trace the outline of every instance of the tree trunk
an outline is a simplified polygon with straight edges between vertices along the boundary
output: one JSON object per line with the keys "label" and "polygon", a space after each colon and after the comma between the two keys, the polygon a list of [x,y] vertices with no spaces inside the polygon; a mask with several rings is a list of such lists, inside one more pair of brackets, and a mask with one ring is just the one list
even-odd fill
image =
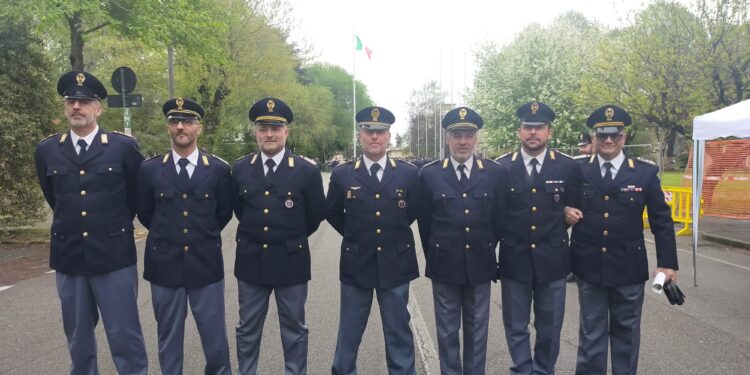
{"label": "tree trunk", "polygon": [[674,157],[674,150],[677,132],[675,128],[669,128],[666,140],[666,156],[670,158]]}
{"label": "tree trunk", "polygon": [[81,15],[80,11],[76,11],[70,16],[66,16],[69,25],[71,45],[69,58],[72,70],[79,71],[84,71],[83,52],[84,42],[83,37],[83,33],[81,29]]}

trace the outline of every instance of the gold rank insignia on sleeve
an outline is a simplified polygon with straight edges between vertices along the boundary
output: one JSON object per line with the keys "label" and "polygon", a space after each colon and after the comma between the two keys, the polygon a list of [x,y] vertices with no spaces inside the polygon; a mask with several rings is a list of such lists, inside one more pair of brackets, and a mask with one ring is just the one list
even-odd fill
{"label": "gold rank insignia on sleeve", "polygon": [[107,134],[101,134],[101,143],[104,144],[108,144],[108,138]]}
{"label": "gold rank insignia on sleeve", "polygon": [[204,167],[205,166],[209,166],[209,164],[208,157],[206,155],[202,155],[202,159]]}

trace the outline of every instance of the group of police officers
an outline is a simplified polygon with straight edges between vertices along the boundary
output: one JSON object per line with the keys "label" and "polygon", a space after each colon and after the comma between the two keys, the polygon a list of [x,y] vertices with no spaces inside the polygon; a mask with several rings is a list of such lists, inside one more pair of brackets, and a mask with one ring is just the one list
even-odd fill
{"label": "group of police officers", "polygon": [[[624,155],[625,127],[632,122],[626,110],[605,104],[590,115],[586,123],[593,130],[593,154],[572,158],[548,147],[556,113],[542,102],[530,102],[518,108],[520,148],[493,161],[474,155],[483,118],[468,106],[449,111],[442,120],[450,156],[419,168],[386,155],[394,114],[382,107],[368,107],[356,114],[362,156],[334,168],[326,196],[319,167],[312,160],[293,154],[285,146],[294,112],[277,98],[262,98],[248,110],[260,151],[229,164],[197,147],[204,110],[198,103],[178,96],[162,105],[172,146],[165,154],[144,160],[133,137],[100,128],[97,122],[107,91],[97,78],[88,73],[72,71],[59,78],[58,93],[62,96],[70,130],[44,139],[35,150],[36,170],[43,193],[52,210],[50,266],[54,269],[73,374],[98,374],[94,329],[101,315],[115,367],[120,374],[147,374],[147,359],[138,313],[136,256],[133,221],[135,217],[149,230],[144,253],[144,278],[150,282],[153,308],[157,323],[160,370],[165,374],[183,373],[184,324],[189,306],[197,326],[206,360],[205,374],[232,374],[225,321],[224,278],[221,233],[234,214],[238,219],[234,273],[238,281],[239,317],[236,333],[239,374],[256,374],[262,335],[271,292],[276,299],[286,374],[307,374],[308,334],[304,310],[311,276],[311,250],[307,239],[325,219],[343,237],[340,249],[340,317],[332,374],[356,374],[357,355],[375,294],[382,317],[388,374],[415,374],[415,350],[408,309],[409,283],[420,276],[411,224],[417,220],[433,294],[441,374],[485,374],[491,282],[501,280],[503,323],[514,374],[552,374],[555,370],[565,306],[565,279],[571,272],[576,275],[581,309],[576,374],[606,374],[610,346],[613,374],[633,374],[637,371],[644,286],[649,274],[641,214],[646,207],[656,246],[657,269],[676,281],[677,260],[673,225],[653,163]],[[532,306],[536,339],[532,352],[529,329]]]}

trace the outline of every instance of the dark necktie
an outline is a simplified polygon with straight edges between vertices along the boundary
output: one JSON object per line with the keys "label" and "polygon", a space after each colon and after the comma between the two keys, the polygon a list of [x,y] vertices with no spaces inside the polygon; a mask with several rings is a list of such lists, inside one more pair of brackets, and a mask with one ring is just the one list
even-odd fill
{"label": "dark necktie", "polygon": [[606,162],[602,165],[605,169],[605,173],[603,177],[604,185],[608,191],[612,182],[613,178],[611,170],[613,166],[611,162]]}
{"label": "dark necktie", "polygon": [[465,172],[466,168],[466,164],[461,164],[458,166],[459,174],[460,172],[460,177],[459,182],[461,183],[462,187],[465,187],[468,183],[469,179]]}
{"label": "dark necktie", "polygon": [[180,170],[178,174],[178,177],[183,188],[188,184],[190,180],[190,176],[186,168],[189,163],[188,159],[185,158],[181,158],[178,162],[179,167],[180,165]]}
{"label": "dark necktie", "polygon": [[532,158],[530,162],[531,166],[532,166],[530,174],[530,180],[532,184],[538,183],[537,182],[539,175],[537,168],[538,163],[539,163],[538,159],[534,158]]}
{"label": "dark necktie", "polygon": [[87,151],[87,142],[83,139],[79,139],[77,142],[80,148],[80,150],[78,154],[79,158],[79,160],[81,160],[85,158]]}
{"label": "dark necktie", "polygon": [[266,177],[267,179],[272,177],[274,173],[274,168],[276,164],[274,160],[270,158],[266,160],[265,164],[267,167]]}
{"label": "dark necktie", "polygon": [[380,179],[379,179],[377,174],[380,169],[381,169],[381,165],[378,163],[373,163],[370,167],[370,173],[371,175],[377,183],[380,183]]}

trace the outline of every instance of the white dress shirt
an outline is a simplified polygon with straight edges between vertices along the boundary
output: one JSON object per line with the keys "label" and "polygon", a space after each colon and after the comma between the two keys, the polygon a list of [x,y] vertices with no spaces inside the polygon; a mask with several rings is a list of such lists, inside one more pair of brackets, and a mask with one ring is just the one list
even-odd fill
{"label": "white dress shirt", "polygon": [[458,168],[460,164],[464,164],[466,167],[464,171],[465,175],[466,173],[467,178],[470,178],[471,171],[473,164],[473,154],[469,159],[462,163],[458,162],[457,160],[453,158],[453,156],[450,157],[453,168],[459,181],[461,180],[461,176],[459,168]]}
{"label": "white dress shirt", "polygon": [[[610,170],[612,175],[612,179],[614,180],[618,171],[619,171],[625,158],[622,150],[616,157],[609,161],[613,166]],[[597,156],[600,167],[601,176],[604,177],[606,172],[606,168],[602,165],[606,162],[601,156],[597,154]]]}
{"label": "white dress shirt", "polygon": [[537,173],[541,172],[542,165],[544,161],[547,150],[546,146],[543,151],[535,157],[532,156],[525,152],[525,150],[521,147],[521,153],[527,173],[527,174],[531,175],[532,167],[531,160],[535,158],[538,162],[537,167]]}
{"label": "white dress shirt", "polygon": [[266,165],[266,161],[271,158],[275,163],[273,171],[274,173],[282,163],[285,152],[285,148],[282,148],[282,150],[272,157],[267,156],[265,153],[261,152],[261,160],[263,167],[264,171],[264,175],[268,175],[268,166]]}
{"label": "white dress shirt", "polygon": [[[199,156],[199,152],[197,148],[186,158],[189,163],[186,167],[189,176],[192,177],[193,172],[197,164]],[[178,174],[179,175],[181,168],[178,163],[182,157],[173,150],[172,151],[172,156],[175,167]]]}
{"label": "white dress shirt", "polygon": [[381,180],[384,172],[385,166],[386,168],[387,155],[383,156],[380,160],[376,161],[373,161],[363,155],[362,158],[364,161],[366,167],[369,175],[370,171],[370,167],[374,164],[376,163],[380,165],[380,169],[377,172],[377,177],[380,182]]}
{"label": "white dress shirt", "polygon": [[94,130],[85,137],[81,137],[79,136],[71,130],[70,131],[71,142],[72,142],[74,147],[77,154],[80,154],[80,147],[77,142],[82,138],[87,144],[87,150],[89,149],[94,139],[98,132],[99,128],[97,124]]}

